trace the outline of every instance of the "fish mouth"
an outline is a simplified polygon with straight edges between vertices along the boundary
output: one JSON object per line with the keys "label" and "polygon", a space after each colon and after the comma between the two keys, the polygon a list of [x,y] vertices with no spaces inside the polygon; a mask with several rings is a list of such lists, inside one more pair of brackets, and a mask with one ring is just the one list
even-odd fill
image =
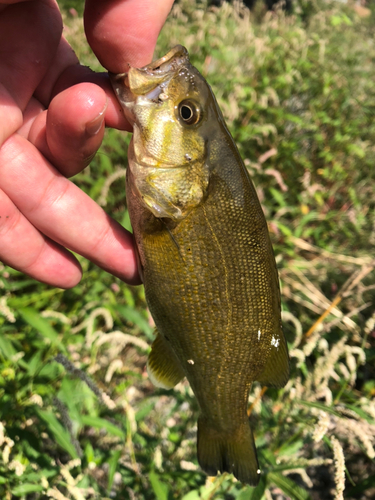
{"label": "fish mouth", "polygon": [[188,52],[185,47],[178,45],[173,48],[164,56],[142,68],[138,68],[130,67],[128,71],[124,73],[118,74],[109,73],[110,80],[115,93],[121,104],[124,110],[124,114],[132,125],[135,121],[135,117],[132,110],[138,97],[143,97],[150,100],[157,99],[175,73],[182,67],[189,63],[189,57]]}
{"label": "fish mouth", "polygon": [[[133,127],[134,134],[139,133],[140,129],[136,113],[136,105],[146,105],[150,102],[159,102],[169,97],[164,91],[166,91],[171,80],[177,73],[190,64],[189,55],[187,49],[181,45],[178,45],[173,48],[164,56],[141,68],[130,67],[128,71],[124,73],[118,74],[109,73],[110,80],[114,91],[120,103],[126,118]],[[144,167],[160,167],[160,161],[145,149],[137,160],[137,162]],[[174,163],[163,162],[163,166],[167,168],[178,168]],[[192,164],[187,158],[186,162]],[[141,145],[141,140],[137,142]]]}
{"label": "fish mouth", "polygon": [[160,72],[167,73],[171,71],[175,71],[185,64],[189,62],[189,57],[187,49],[181,45],[178,45],[173,48],[164,56],[144,67],[142,70],[146,70],[150,72]]}

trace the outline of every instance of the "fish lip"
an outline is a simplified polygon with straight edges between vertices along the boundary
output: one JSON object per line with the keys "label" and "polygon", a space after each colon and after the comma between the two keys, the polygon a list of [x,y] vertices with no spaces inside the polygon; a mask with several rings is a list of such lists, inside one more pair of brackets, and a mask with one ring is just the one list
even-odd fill
{"label": "fish lip", "polygon": [[166,55],[151,63],[141,68],[129,67],[129,71],[119,74],[109,73],[109,77],[116,94],[120,98],[126,96],[126,102],[130,102],[135,101],[137,96],[146,96],[161,84],[165,84],[180,68],[189,64],[189,55],[187,49],[181,45],[177,45],[169,51]]}
{"label": "fish lip", "polygon": [[112,88],[117,100],[120,104],[124,114],[129,123],[133,126],[135,122],[135,117],[133,109],[136,101],[137,96],[132,93],[127,83],[128,77],[128,72],[118,74],[114,73],[108,72],[109,78]]}
{"label": "fish lip", "polygon": [[135,68],[130,66],[127,72],[117,74],[109,72],[108,74],[114,92],[121,105],[125,117],[132,126],[136,125],[137,119],[135,113],[135,107],[139,98],[154,101],[159,95],[163,93],[164,89],[176,73],[190,64],[188,50],[181,45],[175,45],[167,54],[153,62],[141,68]]}
{"label": "fish lip", "polygon": [[[167,73],[174,70],[177,70],[180,66],[189,62],[189,55],[187,49],[181,45],[177,45],[170,50],[167,54],[157,60],[150,63],[140,68],[133,68],[141,71],[145,71],[154,72],[158,74],[162,73]],[[108,72],[111,80],[112,81],[126,80],[123,83],[128,86],[127,78],[126,78],[129,72],[133,67],[129,65],[129,71],[121,73],[116,73]]]}
{"label": "fish lip", "polygon": [[176,71],[180,66],[184,65],[189,62],[189,55],[187,49],[181,45],[177,45],[169,51],[166,55],[140,69],[151,72],[164,73],[168,73],[171,71]]}

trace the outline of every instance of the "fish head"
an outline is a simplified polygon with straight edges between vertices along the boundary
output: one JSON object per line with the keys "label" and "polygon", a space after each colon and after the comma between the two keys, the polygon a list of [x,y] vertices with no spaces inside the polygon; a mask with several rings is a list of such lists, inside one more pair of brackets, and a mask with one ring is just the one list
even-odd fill
{"label": "fish head", "polygon": [[190,63],[187,50],[181,46],[176,46],[163,57],[152,63],[142,68],[131,67],[128,72],[120,75],[111,75],[112,84],[129,122],[134,126],[134,143],[140,146],[138,158],[150,164],[164,166],[180,166],[203,158],[205,154],[205,138],[202,132],[202,125],[206,124],[210,116],[211,93],[205,80],[196,69]]}
{"label": "fish head", "polygon": [[[156,216],[163,217],[181,218],[192,208],[201,202],[207,190],[209,174],[208,158],[210,143],[209,139],[218,123],[217,116],[218,108],[211,90],[204,78],[190,62],[187,50],[179,45],[168,52],[165,56],[142,68],[131,67],[128,72],[118,75],[110,75],[112,85],[128,121],[132,124],[134,133],[132,145],[129,152],[129,163],[135,177],[137,185],[143,200],[147,200],[148,206]],[[169,205],[169,212],[166,206],[160,207],[162,203]]]}

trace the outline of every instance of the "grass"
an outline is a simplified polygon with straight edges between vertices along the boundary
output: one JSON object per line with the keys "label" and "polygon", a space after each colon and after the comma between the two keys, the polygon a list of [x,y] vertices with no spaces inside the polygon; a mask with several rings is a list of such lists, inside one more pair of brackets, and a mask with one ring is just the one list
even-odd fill
{"label": "grass", "polygon": [[[161,34],[156,55],[160,55],[179,42],[187,46],[192,60],[212,86],[255,183],[268,220],[282,284],[283,321],[291,356],[292,376],[284,390],[266,390],[255,384],[250,397],[251,415],[263,476],[258,488],[245,487],[226,474],[210,480],[199,469],[195,458],[197,405],[186,381],[170,392],[153,388],[144,371],[153,332],[141,287],[132,288],[81,258],[84,274],[81,284],[71,290],[54,289],[36,282],[18,272],[0,265],[0,497],[6,499],[80,499],[235,500],[373,498],[375,490],[375,278],[373,255],[375,240],[375,119],[375,73],[374,18],[361,20],[339,3],[297,2],[297,14],[287,17],[282,12],[265,14],[259,4],[253,15],[237,4],[208,9],[200,2],[179,1]],[[103,145],[90,167],[74,181],[125,226],[129,227],[123,179],[129,135],[108,129]],[[66,34],[82,61],[95,69],[100,69],[83,40],[82,19],[65,13]],[[316,325],[318,318],[328,309],[325,319]]]}

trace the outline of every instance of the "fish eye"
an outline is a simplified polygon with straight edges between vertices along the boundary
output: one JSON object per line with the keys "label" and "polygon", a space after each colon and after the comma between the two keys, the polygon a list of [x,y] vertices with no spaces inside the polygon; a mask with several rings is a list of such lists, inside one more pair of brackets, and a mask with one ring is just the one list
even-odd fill
{"label": "fish eye", "polygon": [[201,110],[198,104],[191,100],[184,100],[179,104],[178,109],[179,116],[183,123],[189,125],[193,125],[197,124],[200,120],[201,116]]}

